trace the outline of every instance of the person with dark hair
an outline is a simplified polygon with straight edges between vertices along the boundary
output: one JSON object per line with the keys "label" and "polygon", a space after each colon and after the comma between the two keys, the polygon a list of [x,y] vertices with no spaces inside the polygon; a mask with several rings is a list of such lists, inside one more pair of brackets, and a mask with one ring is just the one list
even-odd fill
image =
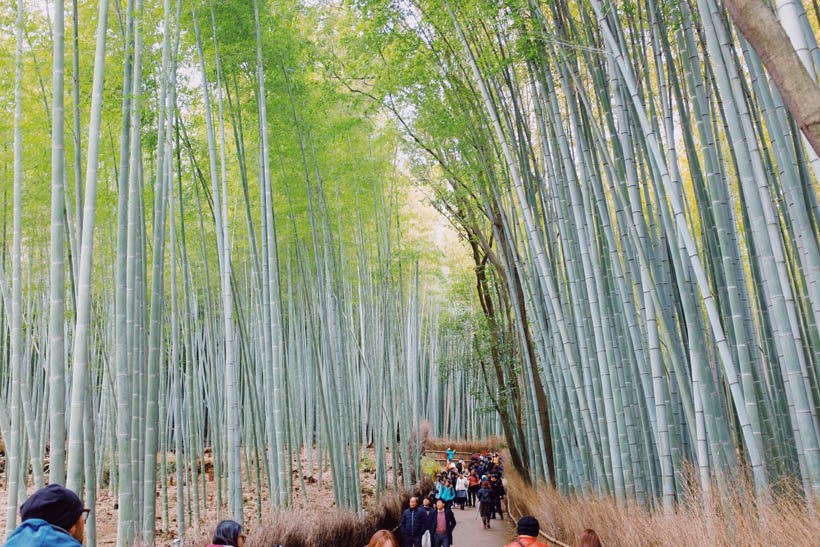
{"label": "person with dark hair", "polygon": [[582,533],[579,539],[578,547],[601,547],[603,545],[595,531],[591,529],[585,529]]}
{"label": "person with dark hair", "polygon": [[424,514],[426,519],[434,510],[432,505],[433,501],[430,497],[423,498],[421,510]]}
{"label": "person with dark hair", "polygon": [[446,479],[440,491],[439,500],[443,501],[449,510],[455,497],[455,490],[450,480],[451,479]]}
{"label": "person with dark hair", "polygon": [[455,489],[455,503],[459,504],[461,510],[463,511],[468,500],[468,494],[469,482],[466,476],[464,474],[456,478]]}
{"label": "person with dark hair", "polygon": [[492,508],[493,519],[497,513],[499,519],[503,519],[502,505],[501,501],[507,493],[500,478],[494,475],[490,477],[490,483],[492,491],[493,501],[493,510]]}
{"label": "person with dark hair", "polygon": [[433,486],[435,499],[437,500],[440,498],[441,490],[444,485],[444,474],[442,473],[436,476],[436,480]]}
{"label": "person with dark hair", "polygon": [[517,528],[517,539],[504,547],[548,547],[547,545],[538,541],[538,537],[540,530],[540,524],[534,517],[528,516],[524,516],[518,521]]}
{"label": "person with dark hair", "polygon": [[469,483],[468,490],[468,505],[471,507],[475,507],[477,498],[476,497],[477,492],[480,487],[480,479],[475,469],[473,469],[470,474],[468,478]]}
{"label": "person with dark hair", "polygon": [[493,508],[493,496],[491,487],[489,481],[485,480],[478,491],[477,496],[479,503],[479,510],[482,520],[484,529],[490,528],[490,518]]}
{"label": "person with dark hair", "polygon": [[443,500],[439,499],[437,502],[437,507],[428,520],[428,527],[432,540],[432,547],[450,547],[453,543],[453,531],[456,526],[456,521],[452,511],[446,506]]}
{"label": "person with dark hair", "polygon": [[242,532],[242,527],[238,522],[231,520],[222,520],[217,526],[210,547],[243,547],[245,538]]}
{"label": "person with dark hair", "polygon": [[85,539],[85,522],[90,510],[85,508],[79,498],[74,492],[56,484],[52,484],[35,492],[20,508],[21,523],[8,538],[3,547],[23,547],[38,546],[61,547],[80,547]]}
{"label": "person with dark hair", "polygon": [[426,513],[418,507],[418,499],[412,496],[409,501],[409,507],[403,511],[400,524],[401,534],[404,547],[422,547],[422,536],[426,528]]}

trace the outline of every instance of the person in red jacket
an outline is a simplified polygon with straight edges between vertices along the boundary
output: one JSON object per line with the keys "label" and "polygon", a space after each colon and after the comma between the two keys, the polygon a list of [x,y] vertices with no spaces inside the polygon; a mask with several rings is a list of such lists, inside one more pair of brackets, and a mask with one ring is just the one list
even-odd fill
{"label": "person in red jacket", "polygon": [[471,507],[475,507],[477,500],[477,493],[480,486],[480,479],[475,469],[473,469],[470,474],[468,478],[469,483],[468,492],[468,505]]}
{"label": "person in red jacket", "polygon": [[540,530],[539,522],[534,517],[528,516],[524,516],[518,521],[517,530],[518,538],[504,547],[549,547],[544,543],[538,542],[538,537]]}

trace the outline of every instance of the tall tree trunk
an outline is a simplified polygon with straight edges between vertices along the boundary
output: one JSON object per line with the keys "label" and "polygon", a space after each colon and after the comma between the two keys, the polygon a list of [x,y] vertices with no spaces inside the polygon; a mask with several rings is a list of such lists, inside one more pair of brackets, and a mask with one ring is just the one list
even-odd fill
{"label": "tall tree trunk", "polygon": [[158,444],[158,434],[160,427],[158,403],[160,386],[161,339],[163,330],[165,231],[168,181],[166,174],[166,140],[170,138],[170,126],[167,105],[170,65],[170,0],[164,0],[164,12],[162,51],[162,63],[160,79],[156,158],[156,174],[152,255],[151,293],[149,333],[148,376],[144,457],[143,510],[143,541],[150,545],[154,542],[156,499],[155,495],[157,474],[156,463]]}
{"label": "tall tree trunk", "polygon": [[117,214],[118,221],[117,230],[116,278],[115,301],[116,412],[116,431],[119,479],[118,502],[118,524],[117,547],[125,547],[133,543],[133,524],[132,471],[130,453],[132,368],[128,358],[126,309],[127,277],[128,199],[130,170],[129,154],[130,148],[131,84],[132,37],[134,0],[128,0],[126,11],[125,46],[121,132]]}
{"label": "tall tree trunk", "polygon": [[735,23],[757,53],[773,80],[796,123],[816,153],[820,156],[820,86],[801,61],[786,32],[769,6],[764,0],[725,0],[726,7]]}
{"label": "tall tree trunk", "polygon": [[11,423],[4,433],[10,429],[10,437],[3,437],[6,444],[6,460],[8,495],[6,526],[6,534],[10,535],[16,523],[18,501],[18,480],[24,480],[28,473],[21,473],[22,461],[22,420],[20,382],[22,371],[21,340],[22,318],[20,312],[20,233],[22,169],[22,136],[20,126],[22,107],[21,89],[22,79],[23,1],[17,0],[15,72],[14,97],[15,103],[14,109],[13,178],[14,210],[13,247],[12,260],[13,264],[11,329],[12,333],[11,389]]}
{"label": "tall tree trunk", "polygon": [[63,484],[65,480],[65,420],[64,319],[65,296],[64,275],[64,185],[64,0],[56,0],[53,41],[53,58],[51,135],[52,139],[51,166],[52,177],[51,214],[50,235],[51,239],[50,260],[49,348],[50,392],[50,458],[49,479],[51,483]]}
{"label": "tall tree trunk", "polygon": [[69,432],[67,487],[80,493],[83,482],[84,469],[83,464],[83,449],[84,405],[91,404],[87,399],[87,385],[90,360],[89,355],[92,258],[100,134],[108,11],[108,0],[100,0],[99,6],[90,121],[89,130],[84,209],[84,217],[80,258],[78,292],[78,306],[74,339],[72,377],[71,412]]}

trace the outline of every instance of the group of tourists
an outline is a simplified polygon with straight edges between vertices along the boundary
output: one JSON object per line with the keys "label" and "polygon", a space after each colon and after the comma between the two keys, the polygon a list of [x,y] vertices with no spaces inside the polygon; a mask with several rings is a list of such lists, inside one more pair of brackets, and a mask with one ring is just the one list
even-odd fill
{"label": "group of tourists", "polygon": [[401,520],[401,536],[405,547],[449,547],[453,544],[452,533],[456,525],[453,507],[458,506],[460,510],[478,505],[484,529],[490,528],[490,520],[496,517],[503,518],[501,501],[506,494],[503,484],[503,466],[499,454],[474,453],[468,463],[462,459],[455,461],[455,451],[449,448],[446,452],[447,459],[443,471],[436,475],[433,489],[423,498],[421,507],[417,498],[411,498],[408,508],[404,510]]}
{"label": "group of tourists", "polygon": [[465,463],[464,460],[453,461],[454,451],[447,449],[447,469],[436,477],[434,490],[436,499],[444,499],[447,507],[457,503],[461,510],[478,505],[484,529],[491,528],[490,519],[503,518],[502,501],[506,495],[503,483],[503,466],[500,456],[496,453],[473,453],[469,462]]}
{"label": "group of tourists", "polygon": [[450,547],[453,543],[453,532],[457,523],[452,510],[442,498],[436,499],[434,506],[429,497],[424,498],[421,506],[419,506],[417,497],[411,497],[409,507],[403,511],[400,524],[401,535],[405,547]]}
{"label": "group of tourists", "polygon": [[[437,487],[419,503],[418,497],[411,498],[401,517],[400,529],[404,547],[449,547],[453,545],[453,532],[457,523],[452,510],[453,500],[462,500],[461,508],[478,504],[484,527],[489,528],[490,515],[501,514],[500,499],[504,497],[503,485],[494,493],[495,483],[501,484],[503,467],[497,455],[474,454],[468,465],[461,461],[451,467],[448,463],[446,472],[437,477]],[[90,511],[82,503],[76,493],[57,484],[52,484],[35,492],[20,508],[21,524],[11,533],[3,547],[81,547],[85,539],[85,523]],[[245,537],[242,525],[232,520],[224,520],[217,525],[210,547],[244,547]],[[547,547],[538,541],[540,530],[538,520],[526,515],[517,524],[518,539],[505,547]],[[369,547],[400,547],[392,531],[379,530],[370,540]],[[585,529],[578,547],[601,547],[600,541],[594,531]],[[469,478],[480,475],[482,479],[475,496],[455,494],[465,490],[463,480],[466,476],[467,492],[476,485]]]}

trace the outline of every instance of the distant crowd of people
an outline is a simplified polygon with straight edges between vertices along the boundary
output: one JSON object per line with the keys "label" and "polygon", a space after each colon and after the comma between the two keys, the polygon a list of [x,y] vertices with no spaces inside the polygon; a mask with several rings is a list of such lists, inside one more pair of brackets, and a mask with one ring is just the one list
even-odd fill
{"label": "distant crowd of people", "polygon": [[[445,470],[437,476],[434,488],[422,500],[421,506],[417,497],[409,499],[409,507],[403,511],[399,528],[404,547],[449,547],[453,545],[453,531],[457,524],[452,508],[457,504],[461,510],[478,505],[484,529],[490,528],[490,521],[497,515],[502,518],[501,500],[506,496],[503,484],[503,465],[498,454],[473,454],[469,462],[453,461],[455,452],[448,449]],[[2,547],[80,547],[85,539],[85,523],[90,512],[74,492],[55,483],[36,491],[20,508],[21,523],[10,535]],[[217,525],[210,547],[245,547],[245,534],[240,523],[226,519]],[[548,547],[539,541],[540,525],[534,517],[526,516],[517,522],[517,539],[505,547]],[[378,530],[371,539],[368,547],[400,547],[394,532],[388,530]],[[593,530],[585,530],[579,540],[578,547],[601,547],[601,541]]]}
{"label": "distant crowd of people", "polygon": [[445,501],[445,506],[450,509],[457,504],[461,510],[478,505],[484,529],[490,528],[490,519],[503,518],[502,503],[506,493],[503,483],[503,466],[500,456],[496,453],[473,453],[469,462],[465,463],[463,459],[454,462],[455,451],[448,449],[446,467],[445,471],[437,475],[433,492],[429,495],[436,500],[441,499]]}
{"label": "distant crowd of people", "polygon": [[[455,460],[455,451],[448,447],[446,451],[446,462],[443,471],[436,475],[433,489],[423,499],[420,507],[418,498],[414,497],[410,499],[408,508],[403,511],[399,529],[403,547],[451,547],[453,543],[453,531],[457,524],[453,511],[455,506],[464,511],[466,507],[477,507],[485,530],[491,528],[491,521],[497,517],[503,519],[502,501],[506,496],[503,477],[504,467],[500,455],[496,453],[473,453],[469,461]],[[534,517],[524,516],[517,522],[517,539],[505,547],[548,547],[539,541],[540,524]],[[381,530],[372,538],[368,547],[398,547],[399,543],[394,534],[387,530]],[[578,547],[601,547],[601,542],[594,530],[585,530],[579,540]]]}

